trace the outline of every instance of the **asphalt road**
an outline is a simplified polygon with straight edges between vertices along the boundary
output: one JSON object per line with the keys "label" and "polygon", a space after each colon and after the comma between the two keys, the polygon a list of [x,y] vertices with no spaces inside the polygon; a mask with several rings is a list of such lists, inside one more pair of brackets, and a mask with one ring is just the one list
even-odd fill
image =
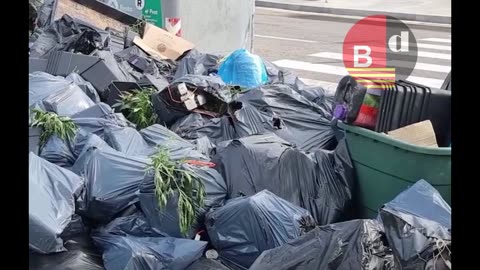
{"label": "asphalt road", "polygon": [[[257,8],[255,15],[255,29],[254,52],[282,67],[293,69],[306,83],[320,85],[328,89],[335,89],[337,83],[346,73],[342,59],[342,44],[347,33],[350,29],[360,18],[296,12],[262,8]],[[450,70],[451,62],[450,58],[451,52],[451,28],[444,25],[435,25],[423,23],[407,23],[417,40],[419,56],[414,70],[409,79],[432,87],[439,87]]]}

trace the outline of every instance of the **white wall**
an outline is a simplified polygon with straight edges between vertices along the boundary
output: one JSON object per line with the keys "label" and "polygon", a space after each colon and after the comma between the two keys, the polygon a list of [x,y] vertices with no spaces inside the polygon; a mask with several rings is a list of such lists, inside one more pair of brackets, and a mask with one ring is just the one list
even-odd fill
{"label": "white wall", "polygon": [[205,52],[225,55],[239,48],[245,48],[251,51],[253,50],[253,17],[255,9],[254,0],[178,0],[180,5],[180,17],[182,21],[182,36],[186,39],[194,43],[200,51]]}

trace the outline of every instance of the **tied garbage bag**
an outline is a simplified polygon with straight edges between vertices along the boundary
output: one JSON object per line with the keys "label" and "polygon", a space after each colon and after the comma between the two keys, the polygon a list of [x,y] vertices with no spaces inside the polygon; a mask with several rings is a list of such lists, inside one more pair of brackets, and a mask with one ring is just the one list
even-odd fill
{"label": "tied garbage bag", "polygon": [[325,107],[312,102],[289,86],[281,84],[267,85],[249,91],[240,95],[235,101],[241,103],[243,108],[247,103],[258,110],[262,116],[255,119],[267,119],[260,122],[264,122],[268,119],[276,119],[280,120],[281,125],[273,124],[267,122],[265,126],[266,130],[276,127],[272,131],[277,135],[295,145],[300,149],[306,151],[314,151],[320,149],[334,149],[337,142],[331,127],[331,118],[332,113]]}
{"label": "tied garbage bag", "polygon": [[198,113],[192,113],[180,119],[171,126],[171,130],[183,138],[189,140],[199,139],[203,137],[206,137],[215,144],[224,141],[231,140],[237,137],[235,130],[231,124],[227,116],[225,116],[218,118],[213,118],[209,119],[206,117]]}
{"label": "tied garbage bag", "polygon": [[441,196],[437,190],[424,180],[420,180],[408,189],[397,195],[397,197],[380,209],[380,217],[387,239],[395,257],[404,270],[425,269],[428,264],[435,264],[436,269],[446,269],[449,264],[451,237],[451,208]]}
{"label": "tied garbage bag", "polygon": [[[146,177],[140,188],[139,198],[141,208],[152,227],[160,231],[164,232],[173,237],[185,237],[180,233],[178,210],[178,193],[176,193],[168,199],[165,209],[160,209],[158,205],[158,199],[155,193],[154,181],[152,177]],[[196,220],[187,236],[191,238],[204,222],[204,213],[213,207],[219,207],[223,205],[227,193],[227,189],[224,181],[221,175],[215,170],[206,166],[197,166],[185,164],[181,168],[190,172],[197,177],[204,184],[205,190],[205,201],[203,208],[198,211]]]}
{"label": "tied garbage bag", "polygon": [[122,152],[129,155],[148,156],[154,153],[157,150],[153,147],[148,145],[142,136],[136,129],[129,127],[116,127],[112,126],[105,129],[105,140],[110,146],[118,151]]}
{"label": "tied garbage bag", "polygon": [[137,210],[134,214],[123,217],[118,217],[108,224],[96,230],[98,233],[111,234],[125,236],[129,235],[133,236],[142,237],[164,237],[169,236],[164,233],[159,231],[158,231],[150,226],[143,212]]}
{"label": "tied garbage bag", "polygon": [[178,62],[178,66],[174,78],[177,79],[189,74],[194,75],[202,75],[207,76],[213,73],[216,73],[217,69],[218,62],[220,61],[220,57],[215,55],[209,54],[200,53],[195,49],[193,49],[188,52],[189,53]]}
{"label": "tied garbage bag", "polygon": [[167,128],[159,124],[155,124],[151,126],[143,129],[140,132],[147,143],[152,147],[163,147],[168,150],[171,159],[175,160],[186,159],[209,161],[209,158],[196,150],[196,146],[193,144],[181,138],[176,134]]}
{"label": "tied garbage bag", "polygon": [[40,156],[57,165],[64,167],[71,167],[79,156],[81,152],[89,134],[100,135],[99,139],[95,138],[96,142],[93,144],[103,149],[108,145],[103,141],[105,130],[109,128],[122,127],[128,126],[129,124],[125,119],[114,113],[112,109],[107,105],[103,103],[99,103],[70,117],[77,126],[78,129],[73,140],[63,140],[56,136],[55,135],[51,136],[40,152]]}
{"label": "tied garbage bag", "polygon": [[63,15],[63,16],[46,27],[39,35],[30,47],[30,57],[41,58],[48,58],[51,51],[68,51],[79,52],[88,55],[96,49],[100,50],[105,48],[109,38],[105,33],[108,33],[78,19],[73,18],[68,15]]}
{"label": "tied garbage bag", "polygon": [[66,229],[71,221],[75,211],[75,197],[79,195],[84,185],[84,180],[80,177],[72,172],[51,163],[30,152],[29,157],[29,245],[30,249],[36,252],[45,254],[65,251],[61,234],[66,233]]}
{"label": "tied garbage bag", "polygon": [[264,190],[250,197],[238,198],[228,201],[226,205],[207,214],[205,223],[212,244],[219,253],[219,257],[223,263],[233,269],[248,269],[255,260],[262,252],[282,245],[288,241],[296,238],[300,236],[302,232],[300,221],[303,219],[312,219],[308,211],[292,204],[276,196],[271,192]]}
{"label": "tied garbage bag", "polygon": [[335,151],[320,150],[310,153],[306,153],[298,150],[284,140],[273,134],[251,136],[218,144],[211,162],[218,165],[214,167],[221,173],[227,185],[229,199],[244,195],[249,196],[266,189],[295,205],[309,210],[319,225],[323,225],[346,220],[350,215],[353,188],[355,181],[355,175],[353,165],[350,158],[345,140],[341,141]]}
{"label": "tied garbage bag", "polygon": [[82,235],[77,235],[65,241],[65,247],[67,251],[59,253],[44,255],[32,253],[29,254],[29,269],[32,270],[104,270],[102,258],[101,254],[98,251],[93,244],[90,238],[87,234],[80,234]]}
{"label": "tied garbage bag", "polygon": [[354,220],[350,221],[317,227],[308,233],[277,248],[263,252],[253,264],[249,270],[262,270],[266,269],[285,270],[322,270],[326,269],[345,270],[395,270],[394,265],[394,260],[391,252],[382,240],[383,233],[381,231],[381,227],[376,220]]}
{"label": "tied garbage bag", "polygon": [[[137,156],[132,156],[116,151],[102,151],[96,148],[92,148],[87,151],[79,158],[74,166],[76,171],[80,171],[81,175],[85,177],[86,181],[86,191],[79,207],[79,211],[86,216],[100,222],[108,222],[117,214],[139,200],[136,194],[140,184],[144,179],[146,167],[148,164],[149,160],[145,158]],[[84,164],[77,164],[80,162]]]}
{"label": "tied garbage bag", "polygon": [[219,67],[218,74],[226,84],[233,85],[239,85],[240,87],[253,88],[264,84],[268,82],[268,78],[266,69],[262,59],[258,56],[250,53],[244,49],[239,49],[230,54]]}
{"label": "tied garbage bag", "polygon": [[195,261],[200,258],[207,244],[207,242],[167,237],[139,237],[127,235],[126,236],[100,233],[95,233],[92,237],[94,241],[103,251],[103,259],[106,270],[135,270],[144,269],[159,270],[163,269],[176,270],[184,270]]}

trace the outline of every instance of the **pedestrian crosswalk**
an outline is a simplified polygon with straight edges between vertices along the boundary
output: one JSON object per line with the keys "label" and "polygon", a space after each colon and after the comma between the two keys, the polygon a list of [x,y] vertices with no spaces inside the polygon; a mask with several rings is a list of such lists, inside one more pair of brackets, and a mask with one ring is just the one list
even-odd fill
{"label": "pedestrian crosswalk", "polygon": [[[330,91],[335,90],[339,80],[348,73],[343,64],[343,58],[342,53],[325,51],[313,53],[306,55],[300,59],[280,59],[272,62],[278,66],[290,69],[297,71],[300,75],[301,80],[308,85],[318,85]],[[414,71],[408,78],[410,81],[432,87],[440,88],[451,68],[451,40],[446,38],[424,38],[417,41],[418,52],[418,56]],[[409,63],[396,60],[395,67],[406,67]],[[374,47],[371,51],[375,51]]]}

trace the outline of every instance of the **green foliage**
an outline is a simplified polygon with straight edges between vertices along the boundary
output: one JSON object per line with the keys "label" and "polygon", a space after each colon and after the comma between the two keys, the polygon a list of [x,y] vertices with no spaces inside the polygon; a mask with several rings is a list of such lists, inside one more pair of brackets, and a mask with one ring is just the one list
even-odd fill
{"label": "green foliage", "polygon": [[41,132],[39,140],[40,144],[40,149],[44,147],[50,137],[54,135],[65,141],[70,140],[75,134],[77,127],[75,123],[68,117],[60,116],[55,113],[51,112],[47,112],[39,109],[34,109],[34,120],[31,126],[41,128]]}
{"label": "green foliage", "polygon": [[120,97],[119,103],[117,103],[112,107],[120,107],[120,109],[125,115],[128,120],[134,123],[137,127],[137,129],[141,129],[152,125],[155,123],[157,116],[154,110],[153,105],[151,99],[151,95],[155,92],[155,88],[144,88],[140,90],[135,90],[130,93],[123,93]]}
{"label": "green foliage", "polygon": [[146,169],[154,175],[155,191],[160,209],[165,209],[168,199],[176,193],[178,193],[178,211],[180,231],[185,236],[193,224],[197,213],[204,204],[205,192],[205,187],[195,174],[190,171],[181,168],[182,162],[171,160],[167,149],[161,148],[155,155],[151,156],[152,164]]}

